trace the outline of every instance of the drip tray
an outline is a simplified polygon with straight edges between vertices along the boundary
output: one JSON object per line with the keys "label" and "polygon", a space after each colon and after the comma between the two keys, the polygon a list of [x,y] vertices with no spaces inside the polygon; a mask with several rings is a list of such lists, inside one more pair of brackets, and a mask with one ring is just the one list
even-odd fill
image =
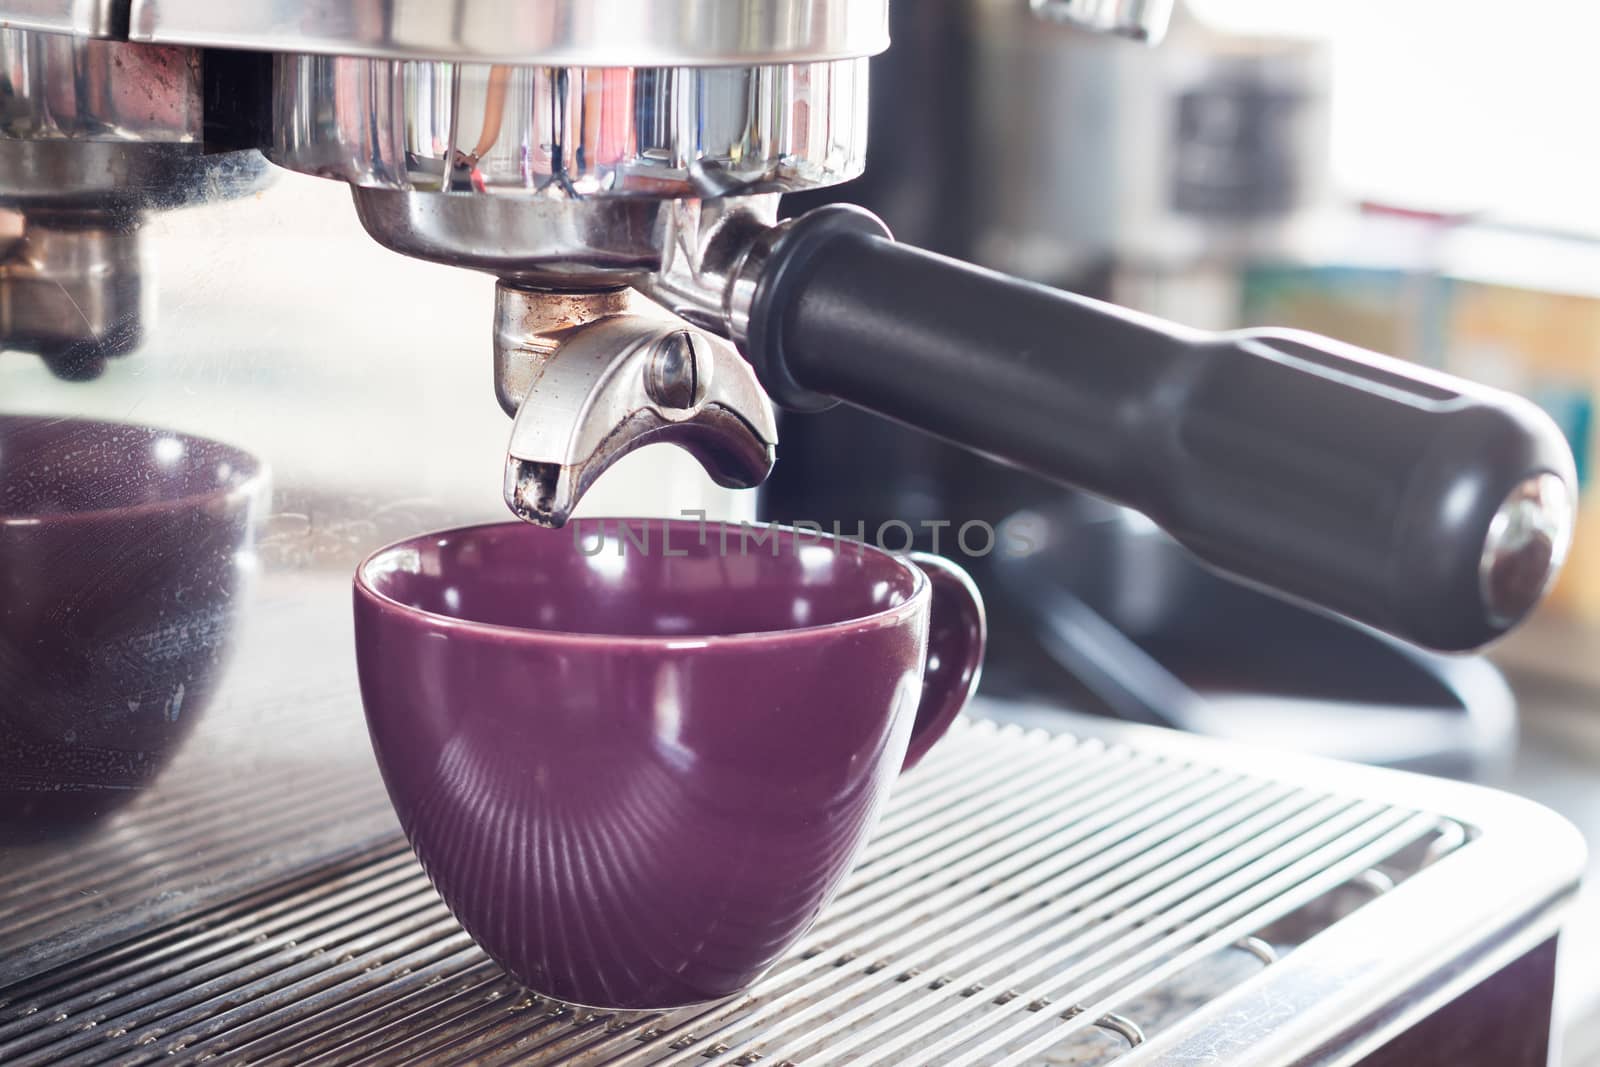
{"label": "drip tray", "polygon": [[229,1062],[264,1064],[450,1063],[509,1064],[1091,1064],[1343,1062],[1373,1048],[1553,935],[1581,868],[1583,845],[1567,824],[1532,804],[1480,789],[1384,771],[1282,757],[1150,729],[1095,725],[1092,739],[988,723],[963,723],[901,784],[864,860],[810,936],[747,997],[675,1013],[594,1013],[527,995],[485,958],[447,913],[401,840],[389,841],[289,882],[279,882],[0,990],[0,1064],[193,1062],[227,1054]]}

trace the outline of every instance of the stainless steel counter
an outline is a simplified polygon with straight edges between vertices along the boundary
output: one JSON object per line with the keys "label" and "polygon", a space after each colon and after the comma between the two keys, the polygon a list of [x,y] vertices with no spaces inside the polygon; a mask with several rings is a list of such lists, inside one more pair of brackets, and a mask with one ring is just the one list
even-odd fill
{"label": "stainless steel counter", "polygon": [[1568,672],[1565,680],[1531,666],[1525,657],[1507,657],[1520,709],[1519,745],[1505,780],[1496,784],[1550,807],[1570,820],[1591,843],[1586,882],[1574,904],[1563,938],[1557,990],[1557,1014],[1565,1036],[1563,1063],[1571,1067],[1586,1067],[1600,1061],[1600,852],[1592,844],[1600,841],[1600,693]]}
{"label": "stainless steel counter", "polygon": [[[0,990],[0,1060],[7,1063],[192,1061],[227,1052],[251,1063],[455,1062],[732,1063],[1110,1063],[1348,1064],[1357,1062],[1490,975],[1550,944],[1580,869],[1582,846],[1566,823],[1521,800],[1454,783],[1242,749],[1169,732],[1080,721],[1081,738],[983,722],[958,729],[899,789],[863,863],[806,941],[748,997],[667,1015],[582,1012],[521,993],[459,931],[382,815],[381,791],[369,764],[334,782],[298,779],[283,765],[278,800],[307,841],[351,815],[371,820],[371,835],[335,858],[119,932],[118,944],[62,953],[52,967]],[[1541,1063],[1545,1036],[1536,1017],[1517,1030],[1501,1019],[1484,1039],[1518,1043],[1481,1047],[1496,1065]],[[197,861],[166,838],[172,823],[146,814],[121,825],[134,836],[116,862],[135,864],[142,843],[171,865]],[[223,818],[193,812],[214,834],[202,850],[222,857],[251,843]],[[360,723],[356,706],[330,702],[315,711],[332,731]],[[25,875],[8,877],[7,911],[32,895]],[[169,803],[181,780],[165,782],[140,804]],[[980,711],[1026,720],[1029,710],[986,704]],[[1056,712],[1032,712],[1057,730],[1069,722]]]}

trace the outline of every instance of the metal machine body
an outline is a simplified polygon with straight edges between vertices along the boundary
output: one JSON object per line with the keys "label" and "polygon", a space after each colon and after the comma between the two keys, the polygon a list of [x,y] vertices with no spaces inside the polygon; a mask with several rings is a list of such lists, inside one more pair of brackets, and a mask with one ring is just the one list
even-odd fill
{"label": "metal machine body", "polygon": [[[1306,336],[1202,334],[895,246],[875,218],[836,210],[782,220],[778,196],[849,180],[866,167],[866,60],[888,46],[886,0],[502,0],[216,3],[212,0],[12,0],[0,4],[0,329],[6,348],[45,357],[0,355],[5,406],[149,422],[259,443],[274,467],[275,504],[237,562],[260,581],[211,707],[162,777],[118,814],[72,841],[0,848],[0,1059],[196,1057],[259,1039],[263,1059],[336,1061],[386,1034],[400,1051],[427,1052],[436,996],[455,998],[445,1043],[515,1059],[525,1015],[499,1019],[487,965],[407,866],[359,728],[348,628],[348,572],[369,548],[420,529],[504,516],[492,486],[521,518],[558,525],[585,499],[632,512],[708,505],[702,478],[618,478],[644,445],[676,443],[722,486],[756,486],[782,454],[778,413],[846,402],[1144,508],[1214,563],[1424,642],[1470,648],[1518,623],[1554,579],[1570,532],[1572,462],[1549,424],[1526,403]],[[1355,930],[1381,943],[1428,921],[1416,958],[1380,960],[1311,936],[1278,975],[1381,983],[1384,1004],[1354,1005],[1321,985],[1290,985],[1311,1003],[1304,1026],[1273,1026],[1274,985],[1248,981],[1148,1032],[1119,1020],[1123,987],[1102,981],[1106,998],[1041,1014],[996,993],[994,1010],[1091,1037],[1132,1063],[1199,1054],[1221,1032],[1256,1045],[1258,1063],[1355,1062],[1473,984],[1515,965],[1546,976],[1545,949],[1573,886],[1572,841],[1548,818],[1470,791],[1405,789],[1326,768],[1249,778],[1244,757],[1138,736],[1149,778],[1228,776],[1218,815],[1238,793],[1314,785],[1307,819],[1351,851],[1302,866],[1333,896],[1418,840],[1484,830],[1456,856],[1406,855],[1400,892],[1354,913]],[[1137,752],[972,733],[921,795],[929,804],[1032,760],[1052,819],[1100,818],[1084,789],[1063,800],[1052,773],[1111,773]],[[690,1020],[583,1020],[583,1035],[677,1061],[758,1051],[749,1016],[721,1016],[742,1044],[714,1052]],[[1153,0],[1034,0],[1037,13],[1156,43],[1170,6]],[[1008,831],[969,790],[935,833],[898,843],[941,862],[947,844]],[[921,987],[871,967],[839,997],[807,1002],[808,1020],[857,996],[885,1004]],[[1128,928],[1191,962],[1180,940],[1220,936],[1199,924]],[[1452,872],[1493,884],[1480,911],[1447,909]],[[1309,896],[1263,891],[1250,919],[1280,919]],[[257,909],[214,945],[198,929],[230,908]],[[323,1015],[275,1045],[280,1008]],[[307,915],[353,936],[295,943]],[[811,990],[825,969],[813,959],[787,976]],[[943,1013],[969,1000],[932,982]],[[1427,460],[1397,489],[1397,461]],[[122,1015],[80,1009],[104,993]],[[1244,939],[1243,963],[1275,952]],[[1237,1010],[1250,1028],[1219,1031]]]}
{"label": "metal machine body", "polygon": [[[520,395],[503,481],[506,504],[526,520],[560,527],[611,463],[651,442],[684,446],[720,486],[754,487],[772,470],[776,441],[774,406],[813,412],[844,401],[1144,511],[1215,566],[1426,645],[1453,650],[1477,647],[1519,622],[1550,586],[1571,537],[1573,465],[1555,424],[1524,401],[1305,334],[1199,332],[903,248],[874,217],[834,206],[778,222],[775,196],[848,181],[865,166],[868,57],[887,46],[887,0],[781,0],[502,4],[461,0],[429,14],[377,2],[336,15],[313,3],[216,12],[207,4],[141,0],[88,15],[76,5],[32,5],[14,20],[11,146],[22,158],[65,137],[124,161],[162,147],[255,146],[280,167],[347,183],[362,227],[385,248],[498,277],[493,356],[501,405]],[[76,211],[72,228],[35,218],[17,245],[8,285],[57,284],[63,261],[92,260],[81,328],[99,347],[52,340],[14,314],[11,332],[79,376],[138,337],[132,223],[107,226]],[[1038,2],[1034,12],[1151,42],[1163,34],[1170,3]],[[608,295],[627,287],[655,301],[676,320]],[[559,332],[547,329],[576,303],[590,309]],[[155,176],[156,185],[181,189],[182,177]]]}
{"label": "metal machine body", "polygon": [[138,233],[149,210],[182,206],[215,196],[239,196],[261,186],[269,170],[247,155],[207,156],[202,153],[203,90],[198,56],[190,50],[8,28],[0,31],[0,92],[6,103],[0,126],[6,150],[0,159],[0,207],[5,233],[0,262],[0,335],[7,348],[38,352],[63,377],[94,377],[108,358],[127,354],[142,342],[153,308],[145,278],[151,269]]}
{"label": "metal machine body", "polygon": [[[72,922],[94,907],[66,885],[43,893],[0,879],[0,900],[16,918],[0,924],[0,945],[12,950],[30,924],[56,933],[21,981],[0,969],[0,1056],[15,1064],[194,1062],[227,1057],[268,1064],[459,1062],[559,1064],[1076,1064],[1114,1067],[1214,1061],[1251,1067],[1544,1067],[1549,1061],[1554,939],[1578,874],[1575,831],[1535,805],[1475,787],[1261,751],[1021,706],[991,705],[983,711],[1004,720],[961,727],[900,789],[863,864],[798,951],[744,997],[674,1012],[597,1012],[531,996],[502,974],[455,923],[394,831],[381,784],[371,769],[307,790],[280,783],[274,806],[310,835],[326,835],[341,814],[373,825],[371,838],[310,876],[285,878],[181,920],[130,930],[124,944],[70,953]],[[149,843],[183,857],[250,845],[225,809],[150,834]],[[81,857],[122,873],[128,895],[138,883],[139,859],[104,841]],[[162,803],[171,808],[202,785],[173,781]],[[1037,721],[1084,732],[1080,737],[1020,727]]]}

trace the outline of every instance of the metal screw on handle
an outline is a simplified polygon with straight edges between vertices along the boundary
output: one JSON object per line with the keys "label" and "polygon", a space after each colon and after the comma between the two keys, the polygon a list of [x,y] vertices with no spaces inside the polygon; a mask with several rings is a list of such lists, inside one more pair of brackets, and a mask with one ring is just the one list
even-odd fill
{"label": "metal screw on handle", "polygon": [[699,401],[703,386],[700,377],[694,336],[688,331],[677,331],[657,342],[651,355],[645,378],[646,392],[650,399],[663,407],[674,410],[687,410]]}
{"label": "metal screw on handle", "polygon": [[1574,522],[1572,497],[1563,481],[1553,474],[1543,473],[1523,481],[1509,494],[1491,521],[1479,568],[1480,591],[1485,606],[1496,625],[1510,626],[1523,617],[1547,593],[1563,563],[1572,539]]}

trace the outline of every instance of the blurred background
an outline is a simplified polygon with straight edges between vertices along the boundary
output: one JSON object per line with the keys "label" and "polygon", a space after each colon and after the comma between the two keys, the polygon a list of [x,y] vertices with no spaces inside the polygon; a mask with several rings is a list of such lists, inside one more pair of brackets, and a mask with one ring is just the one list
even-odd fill
{"label": "blurred background", "polygon": [[[1297,326],[1515,390],[1541,403],[1570,437],[1585,488],[1592,488],[1600,365],[1600,73],[1600,6],[1580,0],[1181,0],[1167,41],[1153,50],[1038,21],[1019,0],[897,0],[891,50],[873,61],[868,176],[786,204],[788,212],[839,199],[870,207],[909,243],[1202,327]],[[118,829],[176,797],[186,812],[269,783],[252,810],[292,809],[303,782],[341,776],[362,786],[323,804],[319,834],[282,815],[282,841],[249,838],[227,882],[182,851],[162,875],[95,902],[108,939],[240,885],[394,834],[359,714],[349,636],[349,573],[372,548],[420,530],[506,517],[499,489],[509,424],[493,397],[489,355],[493,278],[394,255],[365,236],[342,184],[274,170],[255,189],[223,191],[143,220],[144,280],[156,306],[137,351],[111,360],[94,382],[64,381],[28,352],[0,352],[0,408],[7,414],[73,414],[155,425],[238,443],[269,462],[274,494],[254,541],[260,579],[237,626],[225,681],[172,769],[93,846],[112,849]],[[863,414],[785,415],[776,475],[759,493],[717,490],[688,456],[649,448],[624,459],[585,500],[582,513],[765,517],[866,529],[903,521],[975,572],[995,628],[984,691],[1013,717],[1067,709],[1498,785],[1552,806],[1600,843],[1600,497],[1588,494],[1565,575],[1538,617],[1484,657],[1438,657],[1204,573],[1145,521]],[[1600,1063],[1600,881],[1594,878],[1562,943],[1559,1003],[1569,1064]],[[8,927],[0,914],[0,962],[19,944],[74,949],[85,926]],[[0,848],[0,872],[49,871],[64,852],[53,845]],[[954,535],[967,522],[996,529],[996,543],[965,554]],[[245,821],[218,807],[215,841],[239,841]]]}
{"label": "blurred background", "polygon": [[[1147,50],[1038,22],[1008,0],[945,0],[898,5],[894,49],[874,62],[870,166],[866,178],[795,204],[844,199],[877,211],[903,241],[1209,329],[1271,324],[1304,328],[1518,391],[1541,403],[1569,436],[1586,490],[1595,465],[1594,409],[1600,378],[1600,152],[1591,110],[1599,94],[1600,7],[1566,0],[1528,2],[1191,0],[1179,3],[1169,38]],[[1587,497],[1567,570],[1549,602],[1527,627],[1483,657],[1434,657],[1223,583],[1196,568],[1138,516],[1108,508],[866,416],[842,410],[786,418],[780,466],[762,501],[769,516],[867,526],[907,520],[954,555],[954,530],[975,519],[1002,530],[998,551],[963,563],[976,571],[1004,638],[994,641],[984,687],[991,694],[1500,785],[1555,807],[1600,841],[1600,497]],[[1564,944],[1559,1008],[1567,1023],[1567,1062],[1600,1062],[1600,893],[1592,883]]]}

